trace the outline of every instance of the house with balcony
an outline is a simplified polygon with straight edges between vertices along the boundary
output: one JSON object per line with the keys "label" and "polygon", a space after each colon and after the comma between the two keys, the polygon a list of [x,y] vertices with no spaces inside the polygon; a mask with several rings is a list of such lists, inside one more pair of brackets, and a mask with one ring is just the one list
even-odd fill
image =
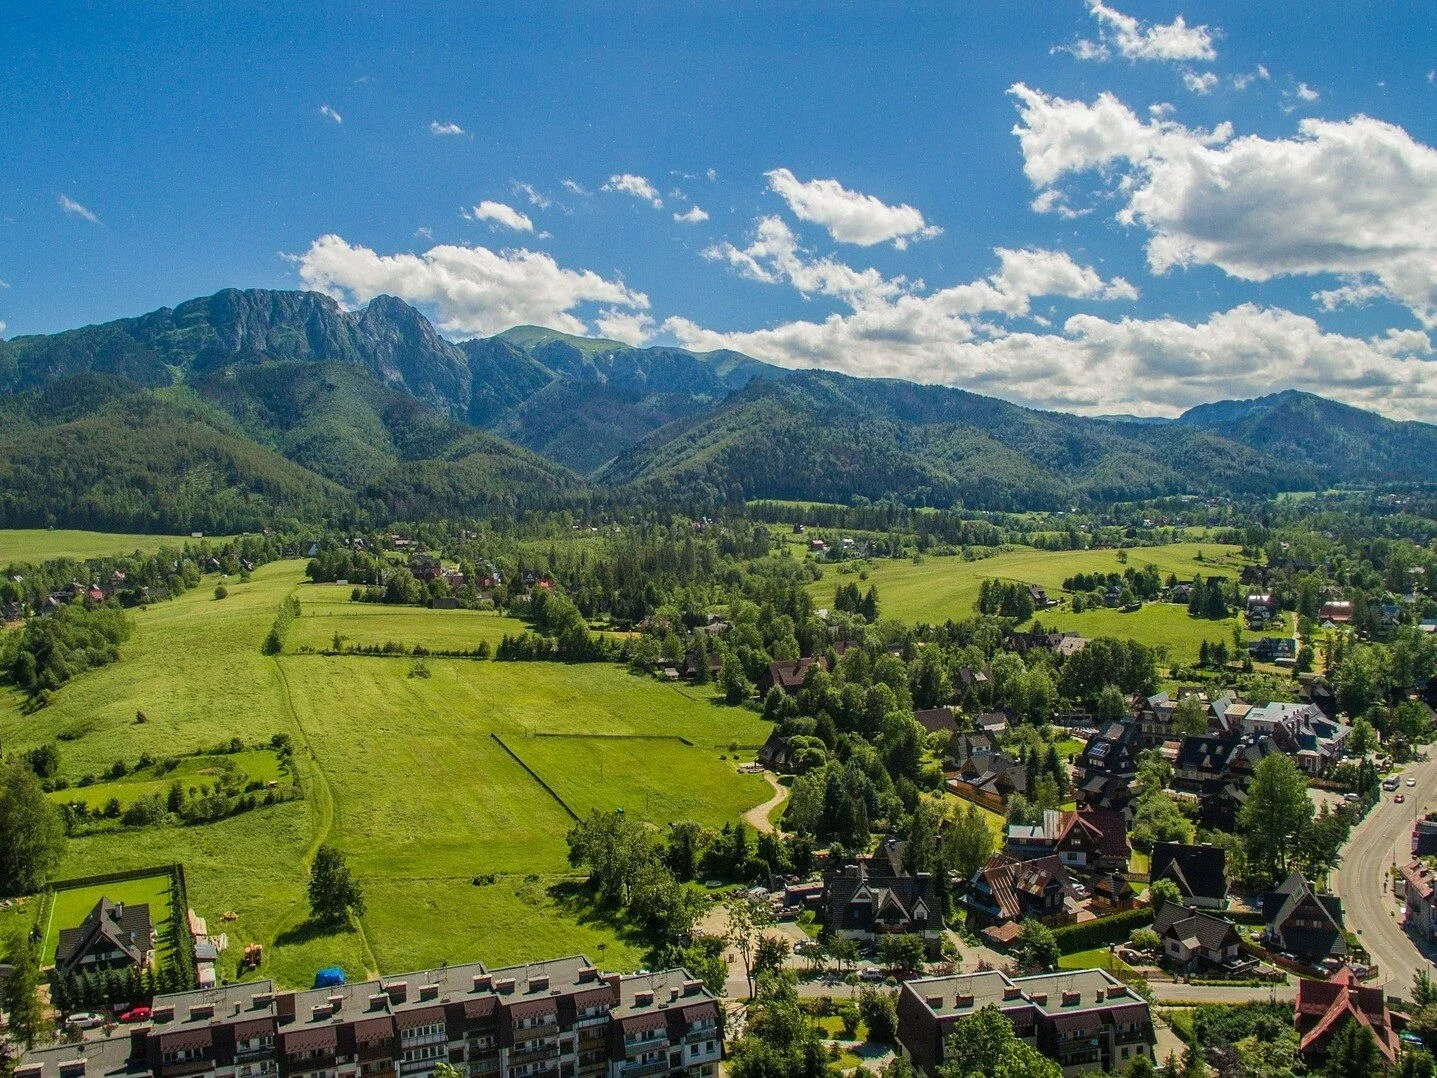
{"label": "house with balcony", "polygon": [[1242,955],[1241,940],[1233,923],[1227,919],[1189,907],[1170,902],[1162,905],[1154,920],[1153,929],[1161,939],[1164,962],[1184,972],[1215,974],[1221,976],[1240,976],[1254,969],[1258,960]]}
{"label": "house with balcony", "polygon": [[934,1078],[945,1059],[947,1040],[961,1021],[990,1005],[1012,1024],[1015,1036],[1057,1063],[1066,1078],[1094,1071],[1120,1071],[1139,1055],[1152,1060],[1155,1037],[1148,1003],[1104,970],[1088,969],[1013,978],[997,970],[911,980],[904,984],[897,1003],[899,1047],[918,1071]]}

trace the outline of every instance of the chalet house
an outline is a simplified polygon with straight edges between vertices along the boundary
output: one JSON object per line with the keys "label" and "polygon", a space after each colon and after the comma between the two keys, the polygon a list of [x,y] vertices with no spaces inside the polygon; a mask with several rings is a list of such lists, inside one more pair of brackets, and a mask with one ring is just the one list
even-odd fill
{"label": "chalet house", "polygon": [[1119,811],[1083,809],[1076,811],[1045,810],[1041,823],[1034,825],[1011,825],[1007,832],[1006,853],[1023,860],[1052,855],[1057,856],[1065,867],[1085,871],[1120,871],[1126,867],[1130,854],[1125,820]]}
{"label": "chalet house", "polygon": [[1432,813],[1419,819],[1414,823],[1411,839],[1411,854],[1415,857],[1423,857],[1437,854],[1437,813]]}
{"label": "chalet house", "polygon": [[282,991],[268,980],[155,997],[152,1022],[128,1029],[128,1034],[28,1053],[16,1073],[22,1078],[115,1078],[151,1075],[215,1078],[249,1075],[290,1076],[429,1075],[441,1061],[465,1074],[509,1078],[636,1078],[640,1076],[716,1078],[722,1053],[722,1013],[718,1001],[682,968],[625,976],[603,973],[580,956],[491,971],[476,963],[306,991]]}
{"label": "chalet house", "polygon": [[1385,1062],[1390,1065],[1396,1061],[1399,1044],[1382,988],[1363,986],[1349,968],[1343,967],[1329,982],[1299,979],[1294,1017],[1302,1056],[1314,1071],[1325,1056],[1331,1037],[1350,1020],[1369,1029]]}
{"label": "chalet house", "polygon": [[1056,601],[1050,599],[1047,594],[1045,589],[1040,585],[1034,584],[1028,584],[1027,588],[1036,609],[1041,610],[1057,605]]}
{"label": "chalet house", "polygon": [[68,974],[107,969],[146,968],[153,962],[156,939],[148,905],[116,903],[102,897],[79,927],[60,929],[54,964],[58,972]]}
{"label": "chalet house", "polygon": [[789,769],[789,758],[788,739],[780,734],[777,728],[771,730],[767,739],[757,754],[757,759],[765,768],[776,773],[786,773]]}
{"label": "chalet house", "polygon": [[1288,637],[1262,637],[1248,645],[1248,651],[1254,660],[1262,662],[1289,663],[1296,659],[1295,641]]}
{"label": "chalet house", "polygon": [[1353,604],[1349,601],[1330,601],[1321,604],[1318,614],[1318,621],[1323,625],[1337,625],[1350,623],[1353,619]]}
{"label": "chalet house", "polygon": [[802,688],[810,670],[816,666],[821,669],[826,669],[826,663],[819,657],[805,657],[792,660],[781,660],[770,662],[767,670],[761,674],[758,683],[758,693],[765,696],[772,688],[776,687],[786,694],[795,694]]}
{"label": "chalet house", "polygon": [[1154,920],[1153,929],[1161,939],[1164,960],[1186,972],[1211,971],[1230,976],[1240,975],[1256,966],[1256,959],[1242,957],[1239,935],[1232,922],[1224,918],[1169,902],[1162,905]]}
{"label": "chalet house", "polygon": [[1025,656],[1032,651],[1045,651],[1066,656],[1081,650],[1087,640],[1075,633],[1050,632],[1052,633],[1011,631],[1008,635],[1006,642],[1008,649]]}
{"label": "chalet house", "polygon": [[960,667],[956,675],[956,686],[960,694],[985,692],[991,683],[990,672],[983,669],[975,670],[968,667]]}
{"label": "chalet house", "polygon": [[1212,737],[1204,735],[1182,737],[1179,742],[1177,758],[1174,763],[1173,782],[1177,790],[1193,793],[1200,793],[1227,782],[1232,762],[1242,746],[1241,739],[1226,737]]}
{"label": "chalet house", "polygon": [[1080,805],[1124,811],[1130,807],[1133,797],[1132,783],[1136,776],[1138,756],[1142,749],[1142,727],[1137,723],[1130,720],[1109,723],[1090,737],[1074,765],[1077,799]]}
{"label": "chalet house", "polygon": [[825,874],[822,912],[824,925],[835,937],[867,942],[887,933],[917,934],[923,937],[930,954],[937,955],[945,927],[940,903],[934,891],[933,878],[926,873],[915,876],[889,874],[881,864],[875,865],[870,859],[860,859]]}
{"label": "chalet house", "polygon": [[991,736],[995,736],[1006,730],[1009,724],[1007,715],[1002,712],[988,712],[979,715],[975,721],[978,730]]}
{"label": "chalet house", "polygon": [[[954,793],[982,802],[995,800],[1005,803],[1014,793],[1022,793],[1027,789],[1028,769],[1023,763],[1000,752],[977,753],[964,751],[964,759],[954,761],[956,770],[947,782]],[[961,734],[957,740],[962,743],[985,735],[973,735]]]}
{"label": "chalet house", "polygon": [[[699,676],[700,665],[698,656],[696,651],[691,650],[686,653],[681,670],[682,676],[688,680],[696,680]],[[721,670],[722,656],[715,652],[709,654],[706,661],[707,675],[710,679],[716,679]]]}
{"label": "chalet house", "polygon": [[1134,707],[1134,719],[1141,726],[1143,747],[1149,749],[1159,747],[1173,736],[1172,719],[1176,706],[1176,701],[1172,700],[1168,693],[1164,692],[1146,698]]}
{"label": "chalet house", "polygon": [[1221,909],[1227,906],[1228,875],[1226,864],[1226,851],[1219,847],[1206,844],[1191,844],[1171,842],[1160,842],[1155,844],[1150,856],[1149,882],[1167,879],[1175,884],[1185,905],[1213,909]]}
{"label": "chalet house", "polygon": [[1291,954],[1304,961],[1316,962],[1332,957],[1343,957],[1349,952],[1344,936],[1341,900],[1337,896],[1317,893],[1301,873],[1294,872],[1283,884],[1262,899],[1262,911],[1266,925],[1263,939],[1274,949]]}
{"label": "chalet house", "polygon": [[1400,884],[1405,904],[1405,925],[1430,941],[1437,937],[1437,880],[1431,867],[1422,861],[1414,861],[1400,869]]}
{"label": "chalet house", "polygon": [[1138,1055],[1152,1060],[1155,1036],[1148,1004],[1110,974],[1096,968],[1012,978],[997,970],[911,980],[903,984],[897,1006],[899,1044],[915,1068],[927,1078],[934,1078],[945,1061],[946,1046],[957,1022],[991,1005],[1012,1025],[1016,1037],[1058,1064],[1065,1078],[1101,1071],[1121,1072]]}
{"label": "chalet house", "polygon": [[914,718],[927,734],[946,732],[955,738],[959,733],[959,728],[952,709],[945,707],[939,707],[930,709],[918,710],[914,712]]}
{"label": "chalet house", "polygon": [[1052,855],[1022,862],[1004,853],[993,854],[973,876],[961,901],[970,927],[979,931],[1032,918],[1050,925],[1066,923],[1077,914],[1078,900],[1066,868],[1058,857]]}

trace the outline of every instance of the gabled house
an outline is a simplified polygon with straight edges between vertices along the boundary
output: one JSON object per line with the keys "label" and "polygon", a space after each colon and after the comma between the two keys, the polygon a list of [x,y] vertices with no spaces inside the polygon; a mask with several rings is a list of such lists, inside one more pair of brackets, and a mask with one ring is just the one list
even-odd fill
{"label": "gabled house", "polygon": [[779,729],[773,728],[757,755],[757,760],[767,769],[776,773],[786,773],[789,769],[789,756],[788,739],[780,734]]}
{"label": "gabled house", "polygon": [[1153,883],[1166,878],[1175,884],[1185,905],[1213,909],[1223,909],[1227,904],[1228,879],[1225,849],[1207,844],[1191,844],[1171,842],[1160,842],[1155,844],[1150,856],[1149,879]]}
{"label": "gabled house", "polygon": [[914,711],[914,718],[927,734],[946,732],[955,738],[960,731],[952,709],[945,707],[934,708]]}
{"label": "gabled house", "polygon": [[1009,724],[1007,715],[1002,712],[987,712],[979,715],[975,721],[978,730],[991,736],[995,736],[1007,729]]}
{"label": "gabled house", "polygon": [[1057,856],[1065,867],[1085,871],[1120,871],[1125,868],[1130,854],[1125,820],[1120,812],[1084,808],[1077,811],[1046,810],[1040,823],[1032,825],[1012,825],[1008,826],[1005,852],[1021,861],[1050,856]]}
{"label": "gabled house", "polygon": [[1168,963],[1185,971],[1214,971],[1228,976],[1237,975],[1251,969],[1257,964],[1255,959],[1242,957],[1240,938],[1232,921],[1169,901],[1161,906],[1154,920],[1153,929],[1162,941],[1163,956]]}
{"label": "gabled house", "polygon": [[92,970],[146,968],[153,962],[156,939],[148,905],[116,903],[102,897],[78,927],[61,929],[55,955],[55,969],[62,974],[74,974]]}
{"label": "gabled house", "polygon": [[1263,938],[1272,949],[1291,954],[1304,961],[1317,962],[1332,957],[1342,957],[1348,953],[1348,946],[1344,937],[1341,901],[1336,895],[1318,893],[1300,872],[1295,872],[1274,891],[1263,897],[1262,911],[1266,925]]}
{"label": "gabled house", "polygon": [[1091,736],[1074,764],[1076,793],[1079,804],[1091,807],[1125,811],[1130,807],[1133,797],[1132,783],[1137,774],[1137,758],[1143,747],[1142,727],[1139,723],[1129,720],[1108,723]]}
{"label": "gabled house", "polygon": [[937,954],[945,927],[940,905],[930,875],[879,875],[862,859],[825,874],[822,910],[824,923],[829,932],[839,938],[867,941],[888,933],[914,934],[923,936],[930,953]]}
{"label": "gabled house", "polygon": [[1430,941],[1437,937],[1437,878],[1429,865],[1421,861],[1414,861],[1400,869],[1400,884],[1405,907],[1404,925]]}
{"label": "gabled house", "polygon": [[760,695],[766,695],[770,689],[776,687],[786,694],[795,694],[802,688],[810,670],[815,666],[825,670],[826,665],[820,657],[804,657],[791,660],[777,660],[770,663],[767,670],[761,674],[758,683],[758,691]]}
{"label": "gabled house", "polygon": [[1325,1057],[1331,1037],[1350,1020],[1369,1029],[1386,1064],[1395,1063],[1400,1043],[1387,1008],[1383,988],[1363,986],[1345,965],[1331,980],[1325,982],[1308,979],[1299,979],[1294,1016],[1302,1057],[1313,1067]]}
{"label": "gabled house", "polygon": [[961,900],[971,929],[980,930],[1032,919],[1054,926],[1070,920],[1077,912],[1077,902],[1067,870],[1058,857],[1048,856],[1022,862],[1004,853],[993,854],[973,876]]}
{"label": "gabled house", "polygon": [[1180,791],[1198,793],[1227,781],[1232,761],[1242,744],[1239,738],[1201,735],[1180,738],[1173,774],[1174,788]]}

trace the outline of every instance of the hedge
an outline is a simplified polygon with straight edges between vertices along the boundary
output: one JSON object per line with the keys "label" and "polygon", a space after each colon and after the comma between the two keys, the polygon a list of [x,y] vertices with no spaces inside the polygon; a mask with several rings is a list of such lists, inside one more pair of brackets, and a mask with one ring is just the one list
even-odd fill
{"label": "hedge", "polygon": [[1053,936],[1062,954],[1070,954],[1114,943],[1125,942],[1135,929],[1148,926],[1153,922],[1154,914],[1150,907],[1142,907],[1083,923],[1063,926],[1053,930]]}

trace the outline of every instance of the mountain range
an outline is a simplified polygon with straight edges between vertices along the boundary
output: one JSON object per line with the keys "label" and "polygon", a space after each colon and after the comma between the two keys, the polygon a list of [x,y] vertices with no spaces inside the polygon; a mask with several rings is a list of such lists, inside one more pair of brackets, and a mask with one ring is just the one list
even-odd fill
{"label": "mountain range", "polygon": [[1428,480],[1437,426],[1393,420],[1302,392],[1202,405],[1169,422],[1121,416],[1090,418],[1029,409],[967,391],[768,365],[735,352],[635,346],[526,326],[488,337],[452,343],[404,301],[381,295],[355,313],[314,292],[229,290],[132,318],[0,344],[0,524],[233,530],[294,519],[352,521],[471,513],[513,505],[561,505],[592,497],[652,497],[693,505],[761,497],[832,501],[894,497],[911,504],[1019,509],[1175,494],[1249,493]]}

